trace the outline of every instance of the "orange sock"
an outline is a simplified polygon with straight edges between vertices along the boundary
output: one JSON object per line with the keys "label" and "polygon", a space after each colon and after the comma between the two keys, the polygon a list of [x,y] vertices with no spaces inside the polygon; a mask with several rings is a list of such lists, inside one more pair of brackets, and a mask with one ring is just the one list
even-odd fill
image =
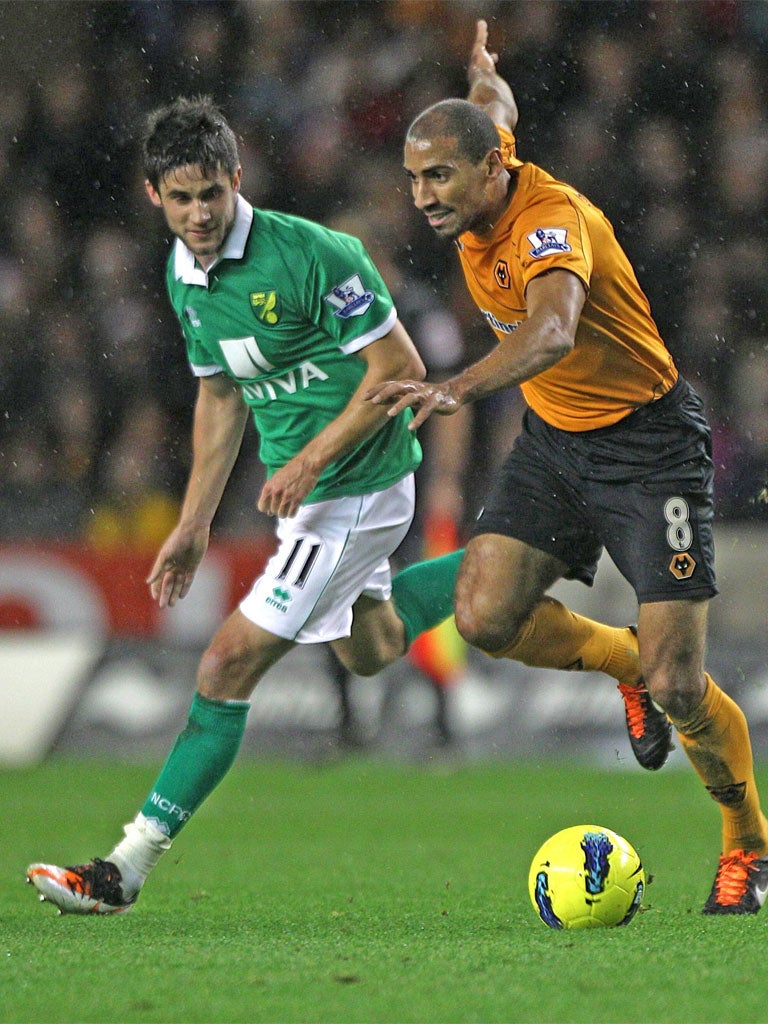
{"label": "orange sock", "polygon": [[705,695],[692,718],[685,722],[673,721],[681,744],[697,773],[720,808],[723,818],[723,854],[738,849],[764,854],[768,849],[768,822],[761,810],[753,770],[752,751],[746,719],[738,705],[714,683],[707,673]]}
{"label": "orange sock", "polygon": [[530,666],[566,670],[601,671],[626,684],[636,685],[640,678],[640,669],[637,639],[628,627],[620,628],[608,626],[574,613],[554,598],[544,597],[523,625],[513,643],[503,650],[492,654],[497,658],[509,658]]}

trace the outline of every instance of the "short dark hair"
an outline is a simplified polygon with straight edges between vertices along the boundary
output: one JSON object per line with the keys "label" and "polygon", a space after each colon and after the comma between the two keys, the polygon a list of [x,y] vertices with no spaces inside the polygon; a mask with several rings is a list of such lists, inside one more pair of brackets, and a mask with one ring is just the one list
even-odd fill
{"label": "short dark hair", "polygon": [[178,168],[189,165],[199,165],[207,175],[224,169],[232,179],[239,165],[238,145],[235,136],[220,109],[209,96],[179,97],[168,104],[155,109],[147,117],[142,144],[143,165],[146,177],[156,190],[167,174]]}
{"label": "short dark hair", "polygon": [[475,163],[484,158],[490,150],[500,148],[501,142],[498,130],[491,117],[480,107],[466,100],[458,99],[447,99],[434,104],[421,113],[411,124],[406,135],[406,141],[429,139],[442,135],[456,138],[460,155]]}

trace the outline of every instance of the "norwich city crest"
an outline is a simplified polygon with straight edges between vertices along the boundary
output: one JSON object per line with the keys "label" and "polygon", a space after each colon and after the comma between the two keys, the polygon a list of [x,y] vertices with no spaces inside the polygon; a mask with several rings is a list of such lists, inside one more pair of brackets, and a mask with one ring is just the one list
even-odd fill
{"label": "norwich city crest", "polygon": [[277,292],[273,289],[267,289],[250,293],[250,303],[252,311],[259,321],[268,325],[273,325],[279,322],[280,314]]}

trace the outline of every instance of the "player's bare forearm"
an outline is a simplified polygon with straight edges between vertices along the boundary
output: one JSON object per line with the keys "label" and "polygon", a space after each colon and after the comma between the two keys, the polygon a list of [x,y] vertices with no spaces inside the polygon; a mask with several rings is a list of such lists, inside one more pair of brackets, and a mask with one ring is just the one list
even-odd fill
{"label": "player's bare forearm", "polygon": [[570,353],[574,346],[577,324],[586,296],[584,285],[574,273],[566,270],[554,270],[532,279],[527,290],[527,316],[512,334],[506,335],[488,355],[452,378],[439,384],[422,381],[388,381],[372,389],[366,396],[371,403],[388,406],[388,415],[395,416],[408,407],[416,412],[409,428],[416,429],[433,413],[448,415],[455,413],[462,406],[507,388],[521,384],[554,365]]}
{"label": "player's bare forearm", "polygon": [[332,421],[293,458],[267,481],[262,490],[258,507],[265,514],[286,517],[295,515],[299,507],[316,485],[324,469],[357,447],[387,422],[387,411],[365,401],[366,394],[375,386],[394,375],[398,378],[413,374],[425,375],[425,368],[413,344],[399,321],[388,335],[363,349],[358,355],[367,362],[367,369],[359,385],[340,414]]}
{"label": "player's bare forearm", "polygon": [[206,527],[210,526],[219,504],[239,451],[249,412],[243,401],[239,387],[222,373],[214,377],[202,378],[195,410],[193,428],[193,460],[179,522],[195,523]]}
{"label": "player's bare forearm", "polygon": [[294,516],[303,502],[315,487],[324,469],[355,448],[384,425],[387,418],[384,410],[374,410],[356,393],[344,411],[287,463],[273,474],[263,487],[257,506],[262,513],[283,518]]}
{"label": "player's bare forearm", "polygon": [[385,424],[387,417],[383,410],[374,410],[356,393],[346,408],[298,453],[270,477],[263,486],[258,503],[259,510],[264,514],[287,518],[294,516],[307,497],[316,486],[324,469],[354,449]]}
{"label": "player's bare forearm", "polygon": [[518,119],[518,110],[511,87],[496,72],[497,54],[489,52],[487,48],[488,28],[484,19],[477,22],[475,41],[471,51],[467,74],[470,86],[468,96],[469,101],[483,108],[496,123],[514,132]]}
{"label": "player's bare forearm", "polygon": [[527,381],[554,365],[570,352],[571,347],[564,335],[554,329],[541,333],[532,329],[525,330],[526,324],[522,324],[515,336],[500,342],[489,354],[443,385],[445,389],[459,407]]}
{"label": "player's bare forearm", "polygon": [[514,340],[500,343],[490,354],[449,380],[436,384],[426,381],[388,381],[370,390],[366,397],[372,404],[387,406],[389,416],[396,416],[408,407],[414,411],[414,417],[408,428],[415,431],[431,414],[452,415],[465,405],[497,392],[521,383],[553,365],[567,353],[567,348],[559,345],[547,350],[517,345]]}
{"label": "player's bare forearm", "polygon": [[163,608],[171,606],[187,595],[197,569],[207,549],[211,523],[238,453],[248,413],[238,389],[223,374],[221,379],[206,378],[201,383],[195,410],[193,430],[193,461],[182,508],[177,525],[161,548],[147,579],[153,599]]}

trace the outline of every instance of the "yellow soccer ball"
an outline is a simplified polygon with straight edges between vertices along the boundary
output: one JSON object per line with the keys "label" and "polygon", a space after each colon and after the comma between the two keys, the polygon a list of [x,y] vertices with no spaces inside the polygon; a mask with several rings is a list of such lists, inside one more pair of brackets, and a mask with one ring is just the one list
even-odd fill
{"label": "yellow soccer ball", "polygon": [[612,830],[597,825],[576,825],[562,830],[551,837],[541,846],[532,861],[529,874],[529,891],[532,903],[541,921],[552,929],[578,929],[626,925],[631,921],[641,905],[645,887],[645,876],[640,857],[628,841]]}

